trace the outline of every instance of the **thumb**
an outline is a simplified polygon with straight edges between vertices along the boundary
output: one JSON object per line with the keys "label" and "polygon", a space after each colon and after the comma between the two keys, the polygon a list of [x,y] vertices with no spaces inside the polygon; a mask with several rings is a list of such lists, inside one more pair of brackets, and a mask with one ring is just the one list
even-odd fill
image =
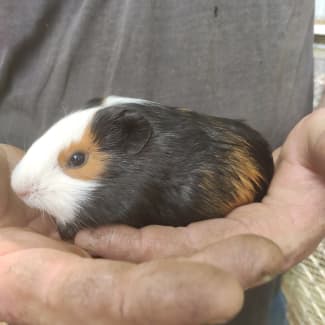
{"label": "thumb", "polygon": [[316,111],[308,115],[298,123],[289,135],[284,145],[281,150],[280,158],[285,159],[291,163],[298,164],[320,175],[325,175],[325,108]]}
{"label": "thumb", "polygon": [[269,282],[278,274],[283,270],[284,262],[284,257],[279,247],[274,244],[271,240],[255,235],[238,235],[226,239],[214,244],[191,256],[190,260],[207,263],[225,271],[233,275],[240,283],[243,288],[246,289]]}
{"label": "thumb", "polygon": [[158,260],[137,265],[103,260],[91,260],[52,250],[36,249],[28,252],[22,259],[20,254],[10,254],[0,258],[0,318],[13,323],[36,324],[114,324],[127,325],[131,324],[154,325],[220,324],[234,317],[243,305],[243,291],[237,280],[229,274],[205,263],[171,259]]}
{"label": "thumb", "polygon": [[317,172],[317,174],[325,176],[325,107],[324,109],[320,109],[312,114],[306,122],[308,135],[307,140],[308,145],[304,154],[306,160],[307,166],[312,170]]}

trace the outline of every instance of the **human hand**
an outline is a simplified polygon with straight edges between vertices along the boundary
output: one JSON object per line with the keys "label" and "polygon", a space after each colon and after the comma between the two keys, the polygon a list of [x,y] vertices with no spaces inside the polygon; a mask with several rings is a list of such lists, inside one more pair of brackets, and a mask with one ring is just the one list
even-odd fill
{"label": "human hand", "polygon": [[[284,254],[285,258],[284,270],[288,269],[311,253],[325,236],[325,188],[324,184],[325,170],[325,109],[314,112],[302,120],[291,132],[280,151],[277,152],[276,171],[268,192],[266,196],[261,203],[255,203],[237,208],[224,219],[217,219],[197,222],[185,227],[178,228],[158,226],[150,226],[139,229],[119,225],[104,227],[94,230],[85,230],[80,232],[75,239],[76,243],[91,253],[109,258],[138,262],[169,256],[182,256],[192,254],[229,237],[239,234],[250,233],[255,234],[269,238],[280,247]],[[214,263],[213,259],[207,257],[206,262]]]}
{"label": "human hand", "polygon": [[[234,317],[241,308],[243,301],[243,290],[240,283],[245,286],[257,280],[261,275],[276,272],[282,262],[281,255],[272,243],[260,238],[247,236],[232,238],[213,248],[187,258],[179,258],[156,260],[140,264],[127,263],[81,257],[80,252],[57,247],[58,242],[34,233],[12,228],[0,231],[0,256],[0,318],[11,324],[126,324],[211,324],[222,323]],[[255,251],[253,257],[239,255],[243,252],[237,248],[243,245],[246,249]],[[204,262],[207,256],[215,259],[215,267]],[[241,264],[247,257],[250,268],[242,268]],[[255,262],[259,255],[263,256],[262,261]],[[233,270],[227,273],[224,269]]]}
{"label": "human hand", "polygon": [[[9,185],[10,171],[22,153],[11,147],[0,146],[0,173],[2,181],[0,188],[0,318],[11,324],[108,324],[201,324],[223,323],[237,314],[243,304],[243,288],[269,280],[270,275],[277,273],[282,264],[282,254],[272,242],[256,236],[237,236],[220,242],[188,257],[156,260],[140,264],[93,259],[76,246],[44,236],[38,232],[48,232],[51,227],[44,227],[39,212],[30,209],[16,198]],[[214,265],[205,261],[212,258]],[[38,233],[32,229],[36,224]]]}

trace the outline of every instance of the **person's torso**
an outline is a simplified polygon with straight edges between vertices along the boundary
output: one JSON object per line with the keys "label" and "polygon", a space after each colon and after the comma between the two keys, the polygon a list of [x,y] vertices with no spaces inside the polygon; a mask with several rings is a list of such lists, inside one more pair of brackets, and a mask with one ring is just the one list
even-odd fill
{"label": "person's torso", "polygon": [[[107,0],[31,1],[5,0],[0,3],[0,141],[27,148],[47,127],[70,111],[80,108],[88,99],[112,94],[149,99],[173,106],[187,107],[204,113],[245,120],[264,135],[273,147],[280,145],[296,122],[312,110],[312,85],[313,69],[312,48],[313,6],[310,0],[247,0],[243,1],[227,0],[152,0]],[[265,318],[269,296],[262,292],[247,304],[245,318],[238,318],[234,323],[242,325],[262,325]]]}

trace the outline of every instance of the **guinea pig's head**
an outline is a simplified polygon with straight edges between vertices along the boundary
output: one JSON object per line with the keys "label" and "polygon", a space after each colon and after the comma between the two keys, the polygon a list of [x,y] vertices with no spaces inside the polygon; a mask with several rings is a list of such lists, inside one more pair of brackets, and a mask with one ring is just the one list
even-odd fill
{"label": "guinea pig's head", "polygon": [[114,155],[118,152],[130,154],[138,153],[143,148],[151,134],[151,128],[149,122],[135,109],[131,109],[133,104],[143,104],[142,100],[131,99],[112,96],[97,102],[92,101],[96,106],[75,112],[65,117],[52,126],[44,135],[34,142],[12,173],[11,184],[16,194],[28,205],[46,212],[53,216],[60,225],[70,225],[74,223],[85,206],[95,204],[94,195],[99,188],[106,185],[102,179],[103,174],[107,174]]}

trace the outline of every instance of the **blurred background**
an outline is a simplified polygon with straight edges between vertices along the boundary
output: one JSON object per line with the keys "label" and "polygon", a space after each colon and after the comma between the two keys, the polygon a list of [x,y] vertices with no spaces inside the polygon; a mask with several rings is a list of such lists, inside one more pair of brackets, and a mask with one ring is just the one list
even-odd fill
{"label": "blurred background", "polygon": [[[282,288],[287,302],[287,314],[289,325],[325,325],[325,241],[324,239],[314,254],[288,272],[284,277]],[[325,107],[325,0],[316,0],[315,5],[315,16],[314,33],[315,37],[314,46],[314,108]]]}
{"label": "blurred background", "polygon": [[325,80],[324,78],[325,74],[325,0],[316,0],[315,11],[315,25],[314,29],[315,37],[314,49],[315,63],[315,97],[314,106],[317,106],[320,100],[321,95],[324,88],[324,84]]}

